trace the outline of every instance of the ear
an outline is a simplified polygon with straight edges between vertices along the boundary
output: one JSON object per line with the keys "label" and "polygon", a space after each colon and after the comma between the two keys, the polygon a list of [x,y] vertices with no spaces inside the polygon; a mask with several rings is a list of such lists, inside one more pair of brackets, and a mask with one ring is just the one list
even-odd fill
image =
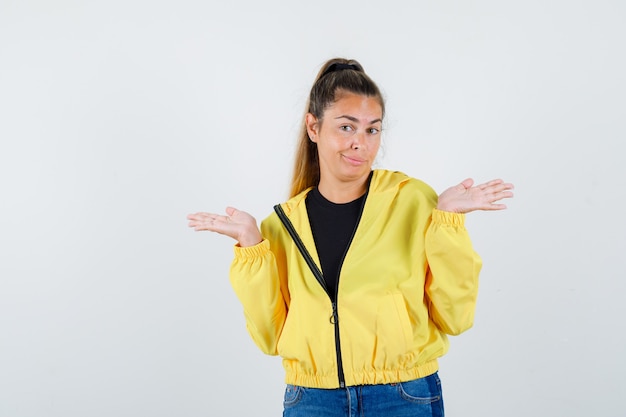
{"label": "ear", "polygon": [[305,123],[308,135],[311,141],[317,142],[319,125],[318,119],[311,113],[307,113],[305,117]]}

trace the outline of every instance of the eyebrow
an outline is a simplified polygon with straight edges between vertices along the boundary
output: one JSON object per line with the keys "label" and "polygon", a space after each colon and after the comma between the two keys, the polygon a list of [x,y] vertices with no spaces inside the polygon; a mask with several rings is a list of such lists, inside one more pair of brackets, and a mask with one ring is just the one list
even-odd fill
{"label": "eyebrow", "polygon": [[[345,118],[356,123],[357,123],[361,122],[355,117],[347,115],[340,115],[342,116],[335,117],[335,120],[343,118]],[[382,122],[382,119],[378,118],[379,119],[375,119],[369,122],[369,124],[373,124],[378,122]]]}

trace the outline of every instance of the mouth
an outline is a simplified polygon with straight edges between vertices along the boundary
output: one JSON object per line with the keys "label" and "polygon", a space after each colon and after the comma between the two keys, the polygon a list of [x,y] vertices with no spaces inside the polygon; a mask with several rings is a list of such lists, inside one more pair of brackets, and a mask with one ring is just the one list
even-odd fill
{"label": "mouth", "polygon": [[362,159],[354,156],[348,156],[344,154],[342,154],[343,158],[349,163],[353,165],[360,165],[364,163],[366,161]]}

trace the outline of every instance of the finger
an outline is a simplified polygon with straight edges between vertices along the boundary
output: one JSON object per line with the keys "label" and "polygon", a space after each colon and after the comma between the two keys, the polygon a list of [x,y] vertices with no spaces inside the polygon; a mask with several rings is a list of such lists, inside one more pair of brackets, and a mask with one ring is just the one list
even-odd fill
{"label": "finger", "polygon": [[484,190],[491,187],[496,186],[503,183],[503,180],[499,179],[494,179],[484,183],[477,186],[479,189]]}
{"label": "finger", "polygon": [[501,198],[500,196],[505,196],[512,197],[513,194],[511,190],[515,189],[514,188],[513,184],[501,182],[487,187],[483,190],[485,192]]}
{"label": "finger", "polygon": [[189,223],[199,224],[207,222],[215,219],[219,217],[218,215],[211,213],[201,212],[197,212],[199,213],[195,213],[187,215],[187,219],[191,222]]}
{"label": "finger", "polygon": [[506,209],[508,207],[504,204],[497,204],[493,203],[485,207],[483,207],[483,210],[487,211],[491,211],[502,210]]}
{"label": "finger", "polygon": [[[197,231],[212,231],[220,233],[224,230],[231,226],[229,220],[227,220],[225,216],[212,215],[202,219],[189,222],[189,226],[194,228]],[[224,226],[228,224],[230,226]]]}
{"label": "finger", "polygon": [[192,220],[201,220],[210,218],[215,215],[211,213],[201,212],[197,212],[199,213],[189,214],[187,217],[187,219]]}
{"label": "finger", "polygon": [[505,198],[513,196],[512,189],[514,189],[513,184],[509,183],[500,183],[484,188],[482,191],[490,194],[499,198]]}
{"label": "finger", "polygon": [[211,224],[211,220],[209,219],[192,219],[188,222],[188,226],[195,229],[196,231],[203,230],[209,230]]}
{"label": "finger", "polygon": [[218,219],[212,221],[207,224],[203,230],[211,231],[237,239],[238,233],[240,226],[231,222],[225,222]]}
{"label": "finger", "polygon": [[493,189],[496,191],[510,190],[514,189],[514,185],[512,183],[508,183],[500,182],[501,183],[494,184],[489,187]]}
{"label": "finger", "polygon": [[231,216],[213,214],[215,215],[210,215],[208,219],[206,219],[211,225],[223,223],[231,223],[232,221]]}
{"label": "finger", "polygon": [[504,191],[493,195],[493,199],[492,202],[498,201],[505,198],[512,198],[514,197],[514,193],[510,191]]}
{"label": "finger", "polygon": [[474,181],[472,178],[468,178],[464,180],[459,184],[461,185],[465,188],[463,189],[467,189],[471,188],[474,183]]}

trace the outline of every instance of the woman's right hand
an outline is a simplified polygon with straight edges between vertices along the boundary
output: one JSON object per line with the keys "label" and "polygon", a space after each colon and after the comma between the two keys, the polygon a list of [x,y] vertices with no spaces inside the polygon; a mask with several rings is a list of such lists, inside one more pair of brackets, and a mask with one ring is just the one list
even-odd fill
{"label": "woman's right hand", "polygon": [[240,247],[253,246],[259,243],[263,240],[255,218],[246,212],[238,210],[232,207],[227,207],[226,210],[227,215],[220,215],[201,212],[188,215],[189,225],[197,231],[211,231],[231,237],[238,241]]}

